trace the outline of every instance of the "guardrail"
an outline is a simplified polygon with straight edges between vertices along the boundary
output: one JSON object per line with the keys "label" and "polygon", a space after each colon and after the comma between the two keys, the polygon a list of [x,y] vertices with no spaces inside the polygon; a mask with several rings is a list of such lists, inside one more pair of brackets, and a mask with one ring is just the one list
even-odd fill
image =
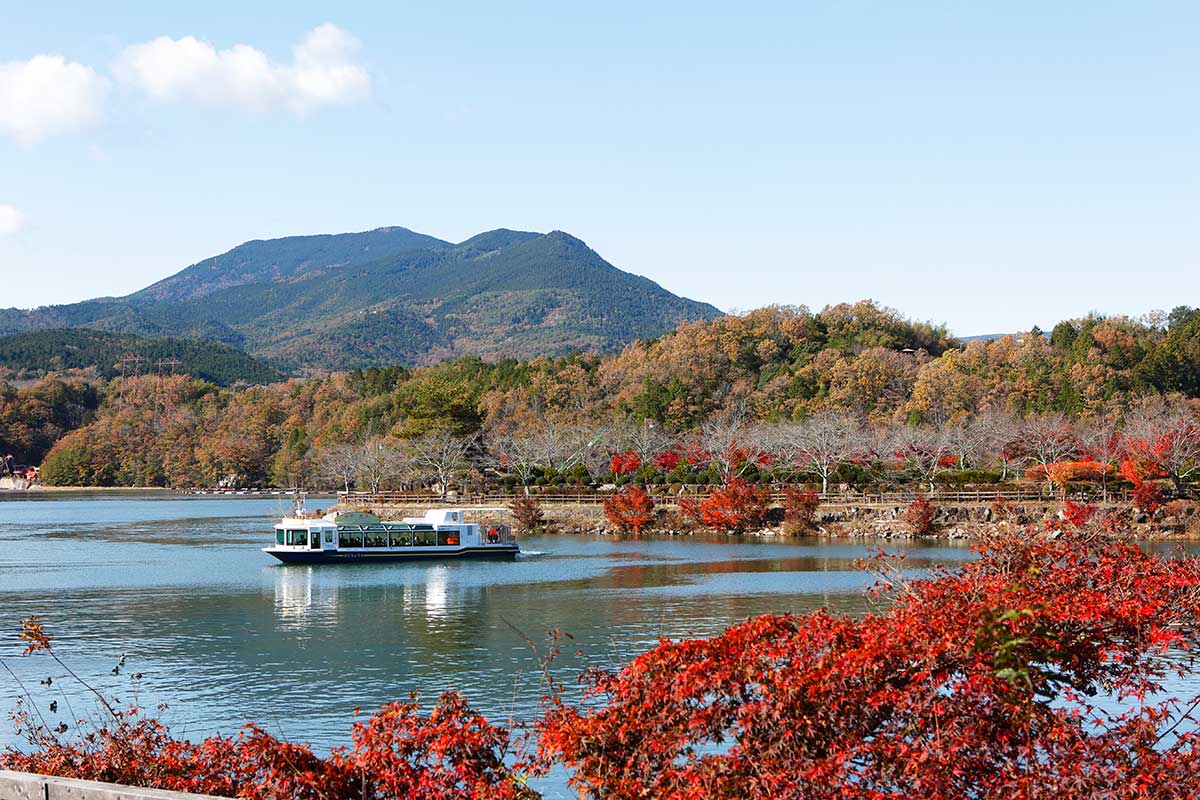
{"label": "guardrail", "polygon": [[[482,506],[506,506],[519,495],[515,493],[462,493],[445,498],[423,493],[399,492],[338,492],[338,502],[348,504],[411,506],[444,505]],[[923,493],[934,500],[945,503],[989,503],[997,499],[1007,502],[1033,502],[1061,500],[1061,495],[1034,489],[1002,489],[998,490],[939,490],[932,494]],[[919,493],[909,492],[833,492],[820,495],[822,503],[829,505],[896,505],[911,503]],[[531,492],[541,504],[600,504],[612,492]],[[657,504],[674,503],[686,498],[702,498],[708,495],[709,488],[671,492],[656,492],[651,495]],[[786,494],[778,487],[770,487],[768,494],[771,502],[782,502]],[[1100,501],[1100,493],[1085,494],[1077,493],[1069,496],[1072,500]],[[1127,500],[1127,492],[1108,492],[1108,501]]]}
{"label": "guardrail", "polygon": [[152,789],[18,772],[0,770],[0,800],[221,800],[212,796],[192,794],[164,790]]}

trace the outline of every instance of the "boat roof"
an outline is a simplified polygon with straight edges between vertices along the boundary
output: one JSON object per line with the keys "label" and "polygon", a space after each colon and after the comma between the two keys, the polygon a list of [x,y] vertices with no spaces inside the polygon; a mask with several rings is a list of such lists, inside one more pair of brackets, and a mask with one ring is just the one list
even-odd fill
{"label": "boat roof", "polygon": [[418,524],[420,523],[437,525],[444,524],[458,524],[463,522],[465,517],[465,512],[461,509],[430,509],[425,511],[423,517],[405,517],[402,521],[406,523]]}
{"label": "boat roof", "polygon": [[[356,526],[378,525],[386,521],[376,514],[360,511],[345,511],[341,512],[331,512],[319,518],[309,517],[285,516],[277,525],[278,527],[305,526],[316,523]],[[466,511],[460,508],[454,509],[429,509],[420,517],[406,517],[398,521],[409,525],[453,525],[465,523]]]}

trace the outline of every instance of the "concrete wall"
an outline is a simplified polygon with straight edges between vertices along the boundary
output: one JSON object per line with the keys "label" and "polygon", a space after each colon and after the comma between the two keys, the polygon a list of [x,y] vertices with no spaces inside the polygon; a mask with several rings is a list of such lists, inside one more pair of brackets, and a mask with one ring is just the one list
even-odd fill
{"label": "concrete wall", "polygon": [[184,800],[189,798],[193,800],[214,799],[209,796],[134,787],[0,770],[0,800]]}

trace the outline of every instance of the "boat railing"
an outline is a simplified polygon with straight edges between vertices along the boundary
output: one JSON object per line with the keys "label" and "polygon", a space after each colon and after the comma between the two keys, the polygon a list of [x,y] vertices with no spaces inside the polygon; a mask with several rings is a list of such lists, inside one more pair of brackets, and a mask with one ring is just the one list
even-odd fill
{"label": "boat railing", "polygon": [[481,536],[485,544],[509,544],[514,541],[511,527],[506,525],[489,525],[481,528]]}

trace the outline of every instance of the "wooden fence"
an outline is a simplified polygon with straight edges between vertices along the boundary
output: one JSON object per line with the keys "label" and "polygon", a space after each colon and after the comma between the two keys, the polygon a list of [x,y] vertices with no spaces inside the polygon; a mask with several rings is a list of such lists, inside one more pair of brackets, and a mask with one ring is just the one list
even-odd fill
{"label": "wooden fence", "polygon": [[[441,505],[484,506],[507,506],[518,495],[514,493],[459,493],[443,498],[427,493],[401,492],[338,492],[339,504],[354,505],[416,506]],[[1061,495],[1032,488],[994,490],[940,490],[926,496],[941,503],[990,503],[998,498],[1008,502],[1061,501]],[[823,505],[887,506],[908,504],[918,496],[914,491],[895,492],[833,492],[820,495]],[[601,504],[611,492],[589,492],[533,491],[540,504]],[[690,487],[681,492],[654,492],[652,496],[656,504],[673,504],[684,498],[701,498],[707,496],[709,489]],[[1101,499],[1099,491],[1088,494],[1072,494],[1069,499],[1098,503]],[[782,487],[774,486],[767,489],[771,502],[783,502],[784,494]],[[1127,500],[1127,492],[1108,492],[1109,502]]]}
{"label": "wooden fence", "polygon": [[219,800],[211,796],[126,786],[122,785],[47,776],[35,774],[0,770],[0,800]]}

